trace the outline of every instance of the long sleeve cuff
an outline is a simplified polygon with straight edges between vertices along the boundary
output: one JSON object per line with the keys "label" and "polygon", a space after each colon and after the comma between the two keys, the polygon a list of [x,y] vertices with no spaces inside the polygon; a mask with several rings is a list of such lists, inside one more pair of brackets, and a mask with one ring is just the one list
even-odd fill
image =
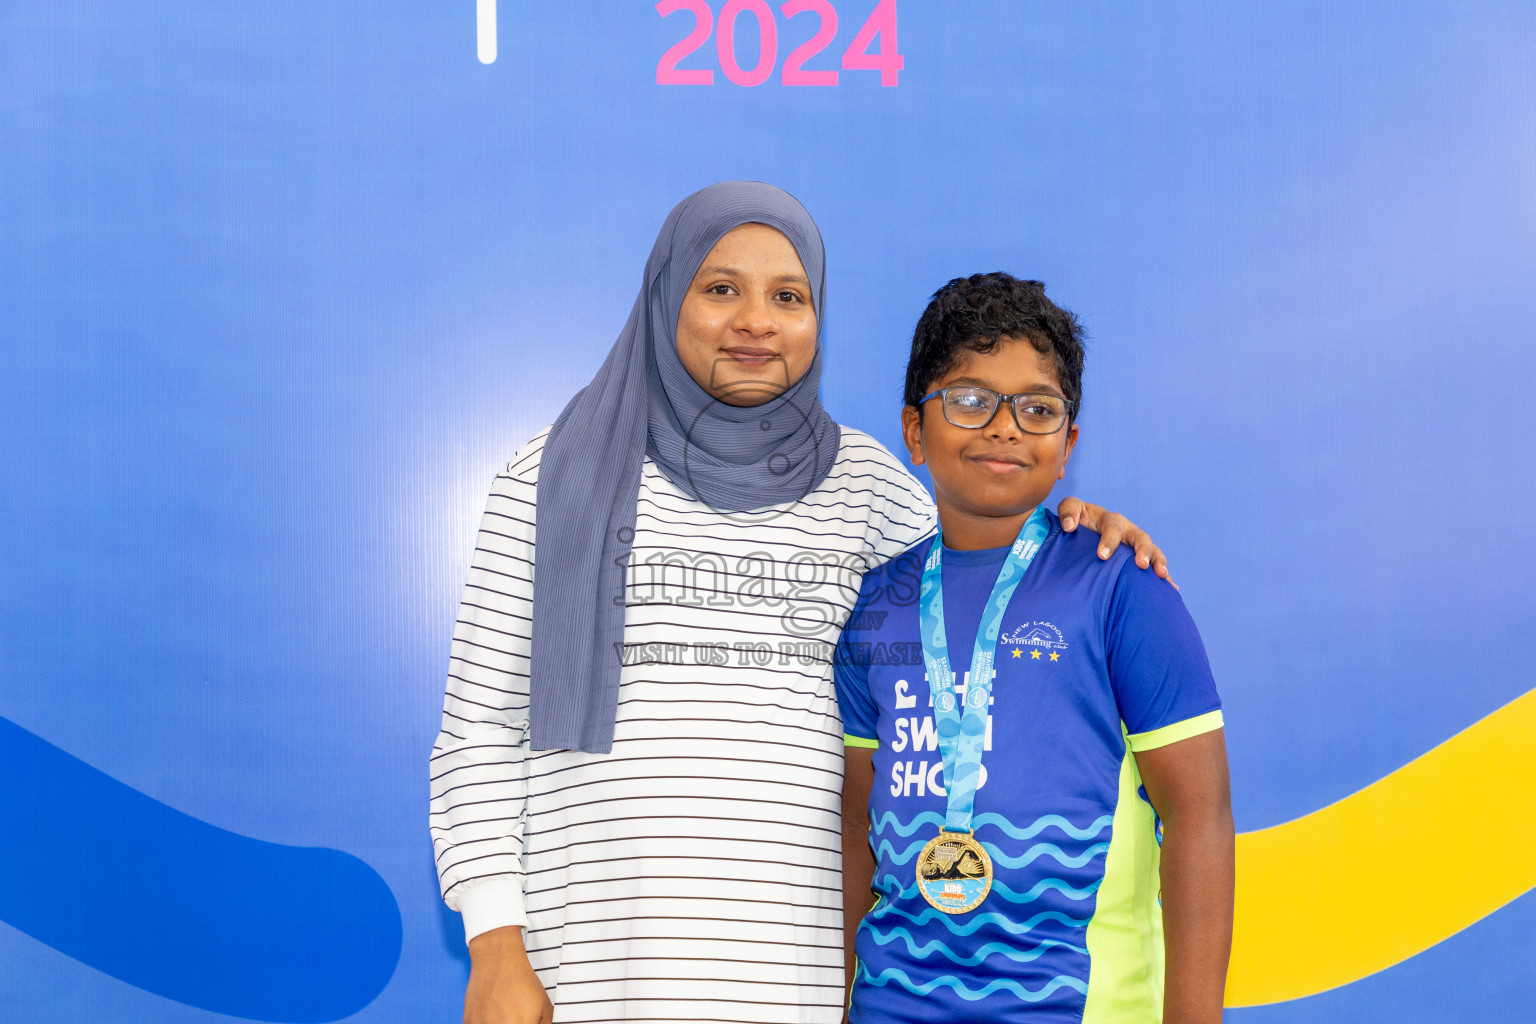
{"label": "long sleeve cuff", "polygon": [[458,902],[463,921],[466,943],[479,934],[505,926],[526,926],[527,922],[523,891],[523,877],[514,875],[490,878],[468,887],[459,897]]}

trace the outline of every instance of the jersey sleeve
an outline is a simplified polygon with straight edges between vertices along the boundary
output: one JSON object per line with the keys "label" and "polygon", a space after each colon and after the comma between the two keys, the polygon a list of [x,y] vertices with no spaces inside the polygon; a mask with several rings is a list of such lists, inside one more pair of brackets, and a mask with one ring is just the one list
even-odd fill
{"label": "jersey sleeve", "polygon": [[[834,655],[834,681],[838,705],[842,720],[845,746],[878,747],[876,727],[878,711],[869,691],[869,643],[860,639],[865,634],[861,624],[870,599],[871,589],[867,582],[840,636]],[[880,575],[877,569],[870,577]]]}
{"label": "jersey sleeve", "polygon": [[1222,727],[1221,705],[1202,640],[1176,589],[1155,574],[1137,569],[1129,558],[1123,563],[1110,598],[1107,616],[1106,654],[1109,677],[1132,750],[1149,750]]}

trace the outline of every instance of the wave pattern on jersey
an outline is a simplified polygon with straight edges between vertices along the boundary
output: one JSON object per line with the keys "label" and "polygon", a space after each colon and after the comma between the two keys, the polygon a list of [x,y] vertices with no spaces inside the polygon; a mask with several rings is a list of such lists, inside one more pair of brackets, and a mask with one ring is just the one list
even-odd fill
{"label": "wave pattern on jersey", "polygon": [[1086,991],[1089,963],[1085,929],[1093,916],[1112,819],[1109,814],[1078,823],[1054,812],[1019,824],[990,811],[975,816],[976,835],[992,859],[997,872],[984,907],[963,915],[948,915],[925,904],[917,885],[912,865],[925,842],[943,825],[943,815],[929,810],[905,820],[888,811],[872,821],[871,838],[881,865],[871,886],[880,898],[861,926],[858,942],[864,985],[891,987],[926,1001],[970,1005],[989,997],[1014,1003],[1023,1000],[1040,1012],[1072,1012]]}
{"label": "wave pattern on jersey", "polygon": [[[1109,844],[1104,842],[1094,844],[1077,854],[1070,854],[1054,843],[1038,843],[1028,848],[1021,856],[1009,856],[990,843],[982,841],[982,845],[996,864],[1012,869],[1023,867],[1043,856],[1050,856],[1066,867],[1079,868],[1108,850]],[[876,857],[887,858],[894,864],[904,865],[912,861],[926,844],[926,840],[919,839],[899,851],[886,840],[882,840],[875,850]]]}
{"label": "wave pattern on jersey", "polygon": [[[1025,892],[1019,893],[998,878],[994,880],[988,899],[997,896],[1009,902],[1019,904],[1033,902],[1051,891],[1059,892],[1068,899],[1079,900],[1090,898],[1098,889],[1102,880],[1096,880],[1082,888],[1075,888],[1068,881],[1057,878],[1043,878]],[[874,890],[887,895],[887,899],[892,901],[909,899],[920,894],[915,879],[910,886],[903,887],[895,876],[887,874],[875,879]]]}
{"label": "wave pattern on jersey", "polygon": [[861,965],[864,982],[879,987],[894,983],[917,995],[926,996],[943,987],[953,989],[963,1000],[978,1001],[997,992],[1007,992],[1016,997],[1032,1003],[1043,1000],[1062,988],[1068,988],[1080,994],[1086,994],[1086,983],[1075,977],[1060,975],[1050,978],[1041,988],[1032,990],[1010,979],[994,978],[979,988],[970,988],[954,975],[939,976],[924,982],[915,981],[905,972],[897,968],[888,968],[875,975]]}
{"label": "wave pattern on jersey", "polygon": [[[1001,815],[991,812],[976,814],[972,823],[978,835],[984,827],[996,827],[1012,839],[1026,841],[1035,838],[1048,828],[1055,827],[1072,839],[1081,840],[1095,839],[1112,824],[1112,815],[1103,815],[1084,828],[1079,828],[1059,814],[1045,814],[1021,830]],[[888,811],[876,818],[871,827],[871,835],[879,836],[889,830],[903,838],[909,837],[920,828],[928,827],[936,829],[943,825],[944,817],[936,812],[922,812],[904,824],[892,812]]]}
{"label": "wave pattern on jersey", "polygon": [[929,908],[915,914],[899,906],[884,902],[864,917],[866,923],[890,914],[905,918],[919,927],[936,921],[953,935],[968,936],[984,926],[992,926],[1011,935],[1023,937],[1044,922],[1055,922],[1077,928],[1086,927],[1091,917],[1077,918],[1059,911],[1043,911],[1022,922],[1016,922],[1003,915],[995,913],[964,914],[963,919]]}
{"label": "wave pattern on jersey", "polygon": [[921,943],[906,927],[896,925],[885,931],[871,924],[867,929],[875,943],[882,946],[899,941],[906,947],[911,956],[925,960],[935,955],[943,957],[958,965],[975,967],[990,956],[999,955],[1019,963],[1032,962],[1053,949],[1065,949],[1084,955],[1088,953],[1087,948],[1058,940],[1044,940],[1032,947],[1018,948],[1003,942],[988,942],[978,947],[968,955],[960,955],[937,937]]}

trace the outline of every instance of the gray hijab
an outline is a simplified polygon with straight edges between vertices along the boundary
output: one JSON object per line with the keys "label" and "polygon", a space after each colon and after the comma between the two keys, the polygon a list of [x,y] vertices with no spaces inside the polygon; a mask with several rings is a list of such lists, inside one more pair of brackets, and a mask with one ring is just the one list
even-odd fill
{"label": "gray hijab", "polygon": [[[677,205],[664,223],[647,262],[642,288],[623,329],[593,380],[565,406],[544,445],[537,488],[537,541],[530,667],[531,747],[605,753],[612,751],[624,633],[624,579],[633,540],[642,463],[649,456],[672,482],[691,497],[721,511],[744,512],[800,499],[825,480],[838,451],[839,430],[819,402],[820,326],[824,321],[824,253],[819,231],[804,206],[783,190],[758,182],[722,182],[698,191]],[[768,404],[752,407],[732,407],[713,398],[690,376],[677,355],[675,329],[683,298],[703,258],[725,233],[744,223],[762,223],[781,231],[795,247],[808,278],[818,325],[818,350],[806,374]]]}

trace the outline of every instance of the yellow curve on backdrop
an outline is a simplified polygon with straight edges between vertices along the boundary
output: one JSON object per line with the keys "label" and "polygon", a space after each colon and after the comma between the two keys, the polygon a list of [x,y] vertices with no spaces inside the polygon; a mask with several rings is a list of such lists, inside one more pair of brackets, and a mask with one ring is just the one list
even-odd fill
{"label": "yellow curve on backdrop", "polygon": [[1228,1006],[1260,1005],[1299,998],[1347,984],[1401,962],[1465,928],[1536,887],[1536,690],[1532,690],[1365,789],[1295,821],[1237,836],[1237,884],[1234,940],[1226,1001]]}

